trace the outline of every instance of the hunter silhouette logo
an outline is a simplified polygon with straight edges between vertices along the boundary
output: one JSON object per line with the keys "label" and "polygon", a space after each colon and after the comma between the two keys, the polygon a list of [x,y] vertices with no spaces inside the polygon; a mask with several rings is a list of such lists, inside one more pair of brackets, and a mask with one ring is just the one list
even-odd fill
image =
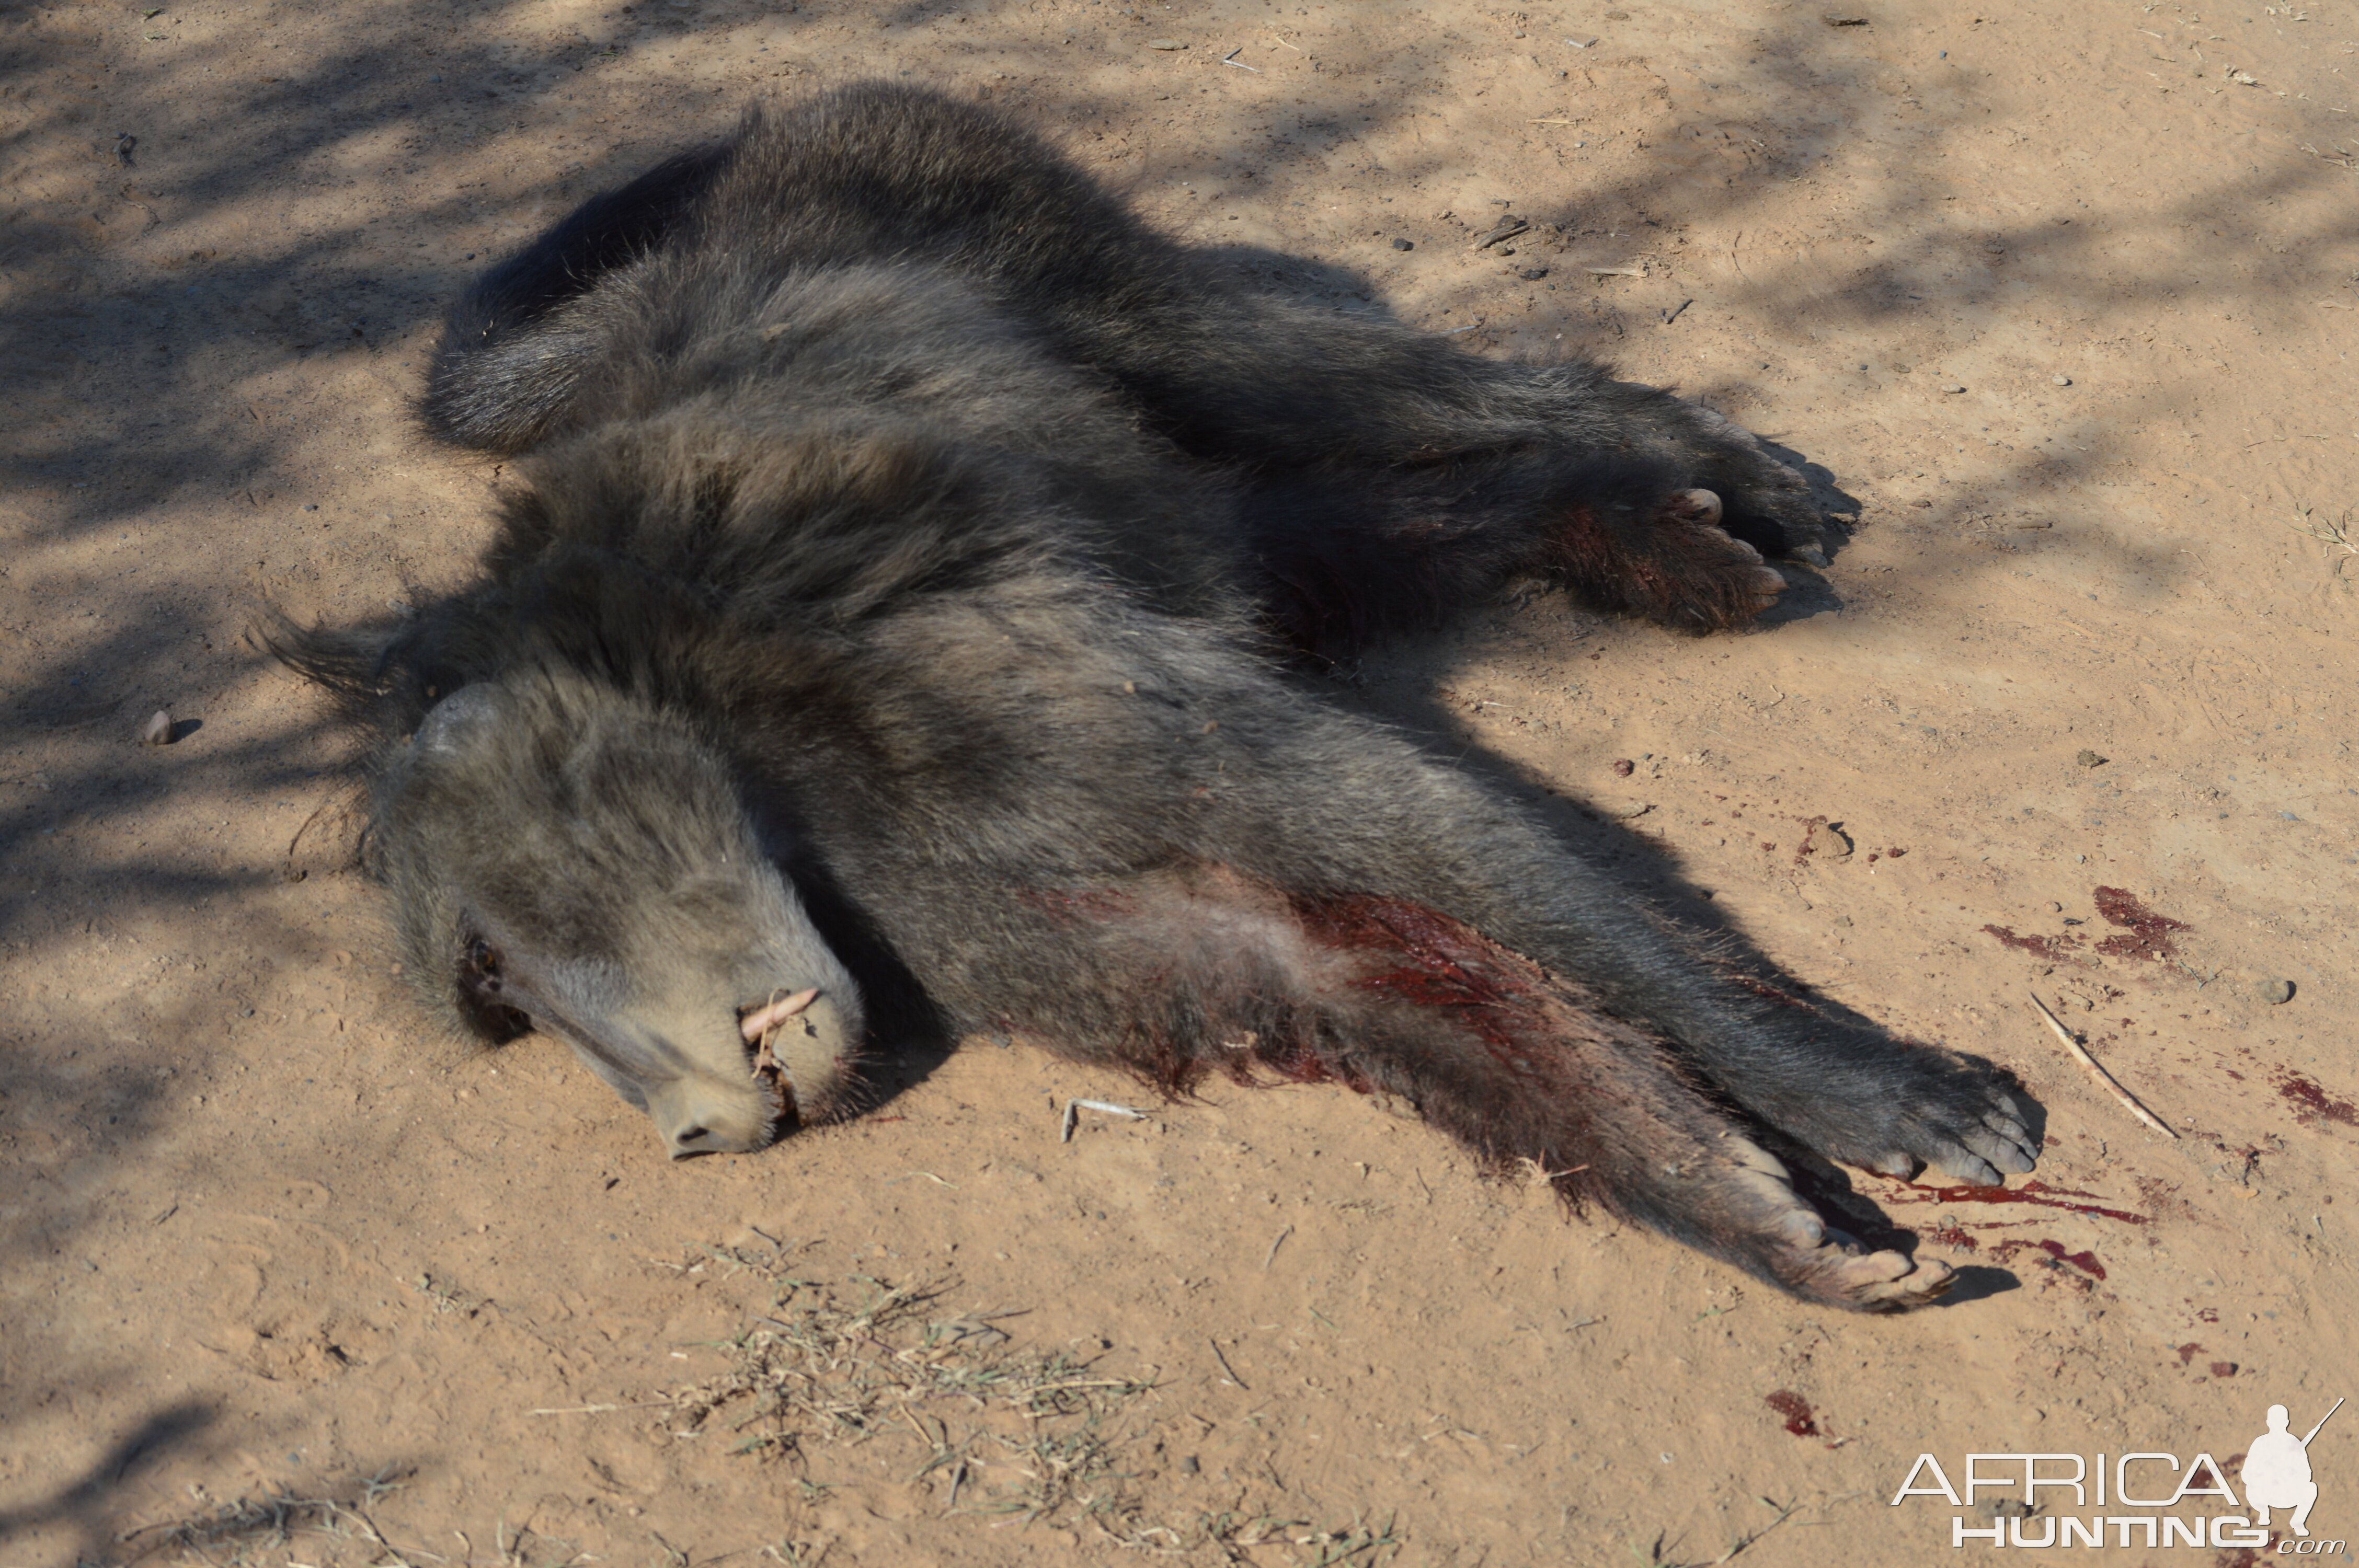
{"label": "hunter silhouette logo", "polygon": [[[2293,1433],[2287,1406],[2267,1406],[2267,1432],[2252,1440],[2238,1469],[2244,1497],[2212,1454],[2107,1448],[2095,1452],[1969,1452],[1947,1469],[1934,1453],[1920,1454],[1889,1502],[1895,1509],[1920,1498],[1937,1498],[1951,1506],[1950,1543],[1953,1550],[1982,1543],[1993,1548],[2105,1547],[2142,1551],[2248,1549],[2241,1561],[2253,1562],[2252,1548],[2274,1556],[2348,1558],[2347,1541],[2313,1538],[2307,1525],[2321,1491],[2311,1465],[2311,1444],[2345,1400],[2339,1398],[2305,1435]],[[2271,1515],[2284,1509],[2283,1536],[2272,1530]]]}
{"label": "hunter silhouette logo", "polygon": [[2254,1509],[2253,1525],[2267,1530],[2271,1509],[2292,1509],[2288,1525],[2295,1536],[2308,1538],[2307,1519],[2319,1494],[2310,1463],[2309,1445],[2344,1401],[2340,1398],[2307,1435],[2297,1438],[2288,1431],[2288,1411],[2284,1405],[2271,1405],[2267,1411],[2267,1432],[2254,1439],[2241,1468],[2248,1505]]}

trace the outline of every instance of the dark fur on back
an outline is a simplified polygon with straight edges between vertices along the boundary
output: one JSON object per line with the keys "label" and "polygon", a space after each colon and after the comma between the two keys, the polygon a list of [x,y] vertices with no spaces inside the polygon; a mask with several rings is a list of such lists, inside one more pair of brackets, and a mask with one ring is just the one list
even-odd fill
{"label": "dark fur on back", "polygon": [[867,85],[766,116],[586,206],[485,278],[452,314],[424,405],[437,435],[516,460],[481,579],[381,633],[286,635],[283,651],[393,738],[376,787],[379,854],[417,969],[460,1022],[521,1017],[568,1040],[687,1152],[757,1143],[735,1020],[789,990],[821,995],[781,1101],[806,1120],[856,1104],[857,1057],[906,1028],[1011,1031],[1184,1085],[1208,1067],[1263,1068],[1399,1093],[1490,1157],[1536,1159],[1563,1184],[1806,1293],[1855,1306],[1910,1305],[1946,1275],[1828,1233],[1728,1108],[1828,1154],[1896,1169],[1930,1158],[1979,1180],[2030,1162],[2018,1106],[1984,1065],[1899,1044],[1746,988],[1649,918],[1513,805],[1299,681],[1288,648],[1332,652],[1471,600],[1518,573],[1553,573],[1595,601],[1699,630],[1745,622],[1777,584],[1757,551],[1818,552],[1822,526],[1798,479],[1716,416],[1588,365],[1494,362],[1413,331],[1240,289],[1007,122],[925,93]]}

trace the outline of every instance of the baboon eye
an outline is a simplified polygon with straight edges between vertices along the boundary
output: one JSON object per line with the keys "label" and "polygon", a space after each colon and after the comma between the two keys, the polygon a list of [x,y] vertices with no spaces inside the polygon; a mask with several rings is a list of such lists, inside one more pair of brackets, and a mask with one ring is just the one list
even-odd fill
{"label": "baboon eye", "polygon": [[457,985],[460,1010],[477,1033],[494,1044],[506,1044],[532,1029],[530,1015],[506,1000],[505,962],[499,950],[480,935],[470,935],[462,946]]}

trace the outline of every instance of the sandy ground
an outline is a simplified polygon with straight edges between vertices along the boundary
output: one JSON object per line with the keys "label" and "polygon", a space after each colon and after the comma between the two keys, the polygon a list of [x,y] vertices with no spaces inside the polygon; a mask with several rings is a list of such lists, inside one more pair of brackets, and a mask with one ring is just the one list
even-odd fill
{"label": "sandy ground", "polygon": [[[1995,1511],[1896,1494],[1919,1454],[2029,1452],[2242,1455],[2277,1400],[2303,1430],[2354,1381],[2354,562],[2324,538],[2351,518],[2359,308],[2359,8],[1868,0],[1838,27],[1821,1],[1609,0],[1614,9],[1262,4],[167,3],[0,12],[0,1562],[995,1564],[1167,1554],[1190,1563],[1935,1563]],[[1438,1137],[1334,1089],[1221,1089],[1178,1107],[1023,1049],[974,1043],[868,1117],[751,1157],[666,1163],[647,1124],[545,1041],[475,1056],[428,1038],[400,1007],[344,811],[349,755],[316,699],[243,636],[260,604],[358,619],[468,569],[494,470],[427,448],[406,420],[439,310],[471,272],[582,198],[771,95],[867,74],[940,84],[1042,124],[1163,222],[1287,286],[1451,332],[1486,355],[1590,351],[1706,400],[1799,453],[1856,534],[1755,633],[1692,642],[1535,597],[1369,661],[1339,698],[1397,719],[1532,798],[1645,895],[1752,944],[1829,998],[2016,1068],[2047,1108],[2043,1167],[2004,1195],[1853,1177],[1856,1193],[1968,1276],[1938,1309],[1875,1321],[1804,1309],[1651,1236],[1562,1217],[1537,1188],[1484,1179]],[[2316,1441],[2317,1540],[2359,1534],[2359,1411]],[[2177,1134],[2167,1140],[2094,1088],[2029,1007],[2037,991]],[[2269,1548],[2148,1549],[2134,1531],[2073,1561],[2252,1563]],[[1147,1106],[1143,1120],[1060,1118],[1073,1095]],[[1532,229],[1471,249],[1504,212]],[[161,707],[176,742],[136,743]]]}

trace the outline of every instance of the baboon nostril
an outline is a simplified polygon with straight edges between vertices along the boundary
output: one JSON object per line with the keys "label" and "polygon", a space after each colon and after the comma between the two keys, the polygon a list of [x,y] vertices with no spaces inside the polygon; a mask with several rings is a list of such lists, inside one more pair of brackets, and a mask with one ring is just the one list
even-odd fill
{"label": "baboon nostril", "polygon": [[697,1126],[680,1130],[674,1135],[674,1143],[679,1144],[689,1144],[708,1136],[709,1130],[701,1126]]}

